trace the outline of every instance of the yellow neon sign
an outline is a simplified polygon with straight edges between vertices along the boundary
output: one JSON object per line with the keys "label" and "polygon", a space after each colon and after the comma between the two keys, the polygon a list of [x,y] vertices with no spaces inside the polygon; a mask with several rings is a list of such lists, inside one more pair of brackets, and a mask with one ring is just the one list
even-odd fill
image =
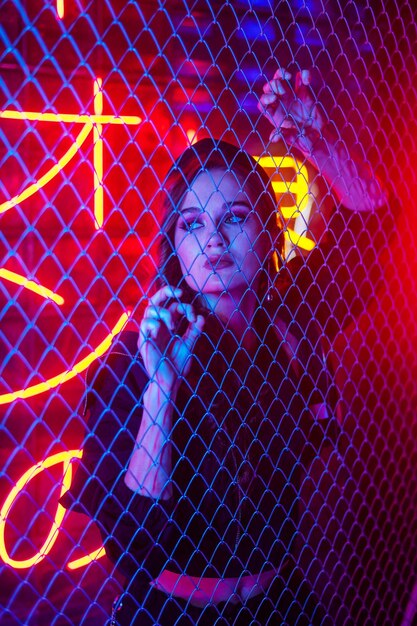
{"label": "yellow neon sign", "polygon": [[130,317],[130,311],[122,314],[115,326],[107,336],[97,347],[94,351],[74,365],[72,369],[63,372],[41,383],[36,384],[21,390],[0,395],[0,405],[10,403],[18,399],[26,399],[52,389],[70,380],[87,369],[89,365],[104,354],[109,348],[115,335],[121,331]]}
{"label": "yellow neon sign", "polygon": [[[292,181],[279,180],[273,177],[271,183],[275,193],[281,195],[289,193],[294,196],[295,200],[294,204],[288,207],[280,207],[280,212],[285,220],[291,220],[304,215],[310,210],[309,179],[307,167],[301,162],[291,156],[275,156],[269,155],[267,156],[255,157],[263,168],[267,170],[272,170],[276,173],[281,169],[290,169],[294,171],[294,176]],[[284,235],[288,242],[305,250],[309,251],[314,248],[315,244],[310,238],[286,226]]]}
{"label": "yellow neon sign", "polygon": [[71,147],[67,151],[50,170],[43,175],[39,180],[28,187],[23,192],[0,204],[0,213],[6,212],[15,206],[33,195],[42,188],[56,176],[70,161],[75,155],[85,141],[90,132],[90,128],[86,123],[80,132]]}
{"label": "yellow neon sign", "polygon": [[[16,569],[25,569],[36,565],[42,561],[52,549],[57,539],[66,511],[62,505],[58,502],[51,528],[44,542],[37,552],[32,557],[25,559],[15,559],[10,556],[6,546],[5,532],[8,518],[14,504],[21,493],[31,480],[45,470],[63,462],[62,484],[58,500],[69,488],[72,481],[72,460],[82,457],[82,450],[76,449],[55,454],[29,468],[20,478],[7,497],[0,511],[0,558],[8,565]],[[68,562],[66,567],[71,570],[75,570],[87,565],[93,561],[105,556],[105,549],[101,547],[80,558]]]}
{"label": "yellow neon sign", "polygon": [[[94,207],[95,225],[97,229],[103,225],[104,217],[104,200],[103,177],[103,145],[102,132],[103,126],[100,122],[93,125],[93,143],[94,149],[93,153],[94,173]],[[103,103],[102,82],[101,78],[97,78],[94,84],[94,110],[97,115],[102,115],[103,111]]]}
{"label": "yellow neon sign", "polygon": [[58,453],[35,465],[28,469],[18,481],[7,497],[0,512],[0,556],[5,563],[17,569],[21,569],[28,568],[40,562],[51,550],[57,539],[60,527],[66,511],[62,505],[58,503],[54,518],[49,532],[46,539],[35,555],[30,558],[21,560],[13,559],[8,552],[5,541],[5,529],[8,516],[18,496],[22,490],[33,478],[46,469],[51,467],[59,463],[63,462],[63,480],[61,488],[60,497],[67,491],[71,483],[72,477],[72,470],[71,461],[75,458],[81,458],[82,454],[81,450],[70,450],[72,451]]}
{"label": "yellow neon sign", "polygon": [[24,112],[11,110],[0,110],[0,119],[13,120],[68,123],[77,124],[89,125],[90,129],[95,124],[131,125],[137,125],[141,123],[142,119],[137,116],[118,116],[98,114],[88,115],[90,114],[78,114],[50,113],[32,112],[28,111]]}
{"label": "yellow neon sign", "polygon": [[284,219],[293,219],[295,210],[301,212],[307,207],[309,199],[309,180],[308,171],[305,165],[293,157],[287,155],[282,157],[270,156],[264,156],[259,158],[260,165],[266,169],[272,169],[276,170],[283,169],[292,169],[295,173],[295,180],[287,181],[272,179],[272,186],[275,192],[281,194],[290,193],[295,196],[296,200],[295,204],[290,207],[282,207],[281,210]]}
{"label": "yellow neon sign", "polygon": [[94,115],[61,114],[4,110],[0,111],[0,119],[11,120],[22,120],[55,123],[63,123],[82,124],[83,127],[72,145],[64,155],[59,159],[57,163],[36,182],[14,197],[0,204],[0,213],[6,212],[33,195],[54,178],[70,161],[76,154],[84,143],[92,129],[93,132],[94,206],[95,228],[102,228],[104,216],[103,169],[103,150],[102,129],[104,124],[129,125],[138,125],[143,120],[137,116],[123,116],[103,115],[103,103],[102,80],[98,77],[94,82]]}
{"label": "yellow neon sign", "polygon": [[57,15],[58,19],[63,19],[64,17],[64,11],[65,9],[64,4],[64,0],[57,0],[56,3],[56,7]]}
{"label": "yellow neon sign", "polygon": [[71,570],[78,569],[87,565],[93,561],[97,560],[105,555],[105,549],[102,547],[85,556],[74,560],[68,563],[66,567]]}
{"label": "yellow neon sign", "polygon": [[61,305],[64,303],[64,299],[59,295],[55,293],[46,287],[39,284],[17,273],[11,271],[4,268],[0,268],[0,278],[7,280],[23,287],[47,299],[53,300],[56,304]]}

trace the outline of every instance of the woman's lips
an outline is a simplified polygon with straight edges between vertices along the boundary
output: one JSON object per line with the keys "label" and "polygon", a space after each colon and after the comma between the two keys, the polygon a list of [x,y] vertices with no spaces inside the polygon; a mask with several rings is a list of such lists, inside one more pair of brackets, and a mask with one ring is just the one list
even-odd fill
{"label": "woman's lips", "polygon": [[230,256],[218,256],[214,257],[208,257],[206,261],[205,261],[203,265],[205,269],[210,270],[217,270],[226,268],[231,267],[234,263]]}

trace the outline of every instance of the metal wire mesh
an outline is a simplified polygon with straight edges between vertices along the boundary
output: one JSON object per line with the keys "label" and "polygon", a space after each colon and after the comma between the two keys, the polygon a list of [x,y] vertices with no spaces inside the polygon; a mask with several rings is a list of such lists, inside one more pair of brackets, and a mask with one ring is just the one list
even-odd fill
{"label": "metal wire mesh", "polygon": [[[0,5],[1,85],[0,289],[2,294],[0,403],[2,416],[0,497],[1,625],[107,624],[113,601],[130,579],[132,594],[145,609],[140,624],[214,623],[215,607],[201,618],[201,609],[174,598],[168,604],[142,590],[166,568],[212,578],[236,577],[292,562],[270,603],[262,605],[263,593],[240,607],[225,605],[222,623],[295,623],[311,603],[323,610],[319,624],[412,624],[417,611],[416,514],[416,356],[414,221],[416,130],[416,20],[413,2],[313,1],[191,1],[95,2],[3,0]],[[273,301],[280,335],[297,343],[292,363],[279,345],[254,355],[237,344],[217,343],[215,322],[200,347],[199,359],[176,408],[179,416],[173,454],[176,504],[138,504],[126,486],[120,491],[94,477],[94,462],[107,464],[108,475],[123,476],[136,436],[140,394],[146,382],[134,359],[138,327],[157,274],[161,195],[169,166],[195,141],[206,137],[228,141],[260,159],[274,185],[286,232],[285,255],[296,262],[281,281],[280,299]],[[258,96],[279,65],[295,71],[313,67],[321,78],[316,94],[338,137],[365,161],[389,192],[390,204],[370,216],[340,209],[332,187],[301,154],[288,152],[284,142],[269,144],[270,126],[257,110]],[[331,409],[332,419],[302,428],[300,414],[318,393]],[[58,500],[74,481],[84,503],[66,512]],[[250,432],[242,433],[241,415],[256,404],[264,418],[243,419]],[[278,594],[289,613],[280,619],[272,608]],[[87,427],[95,434],[85,444],[90,453],[79,463]],[[317,263],[309,261],[323,246],[331,251]],[[110,342],[122,330],[130,330],[111,352]],[[85,414],[85,378],[88,370],[90,399]],[[209,544],[215,556],[204,561]]]}

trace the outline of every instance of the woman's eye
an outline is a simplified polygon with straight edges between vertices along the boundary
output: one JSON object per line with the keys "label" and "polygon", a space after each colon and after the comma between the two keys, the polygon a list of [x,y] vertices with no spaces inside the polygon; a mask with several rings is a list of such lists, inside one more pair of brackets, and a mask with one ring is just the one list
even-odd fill
{"label": "woman's eye", "polygon": [[226,223],[237,224],[243,223],[246,219],[247,218],[247,214],[234,213],[230,213],[225,217],[225,221]]}
{"label": "woman's eye", "polygon": [[201,223],[199,221],[195,220],[187,221],[185,220],[181,220],[179,224],[179,228],[186,231],[190,232],[196,230],[196,229],[201,227]]}

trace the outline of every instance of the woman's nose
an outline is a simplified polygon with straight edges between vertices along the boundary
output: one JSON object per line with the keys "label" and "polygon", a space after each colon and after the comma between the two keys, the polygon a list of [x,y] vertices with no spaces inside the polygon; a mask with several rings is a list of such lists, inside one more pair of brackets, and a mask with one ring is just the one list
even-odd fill
{"label": "woman's nose", "polygon": [[207,241],[206,246],[209,248],[226,247],[227,243],[226,242],[223,234],[220,229],[216,227],[211,233],[208,238]]}

